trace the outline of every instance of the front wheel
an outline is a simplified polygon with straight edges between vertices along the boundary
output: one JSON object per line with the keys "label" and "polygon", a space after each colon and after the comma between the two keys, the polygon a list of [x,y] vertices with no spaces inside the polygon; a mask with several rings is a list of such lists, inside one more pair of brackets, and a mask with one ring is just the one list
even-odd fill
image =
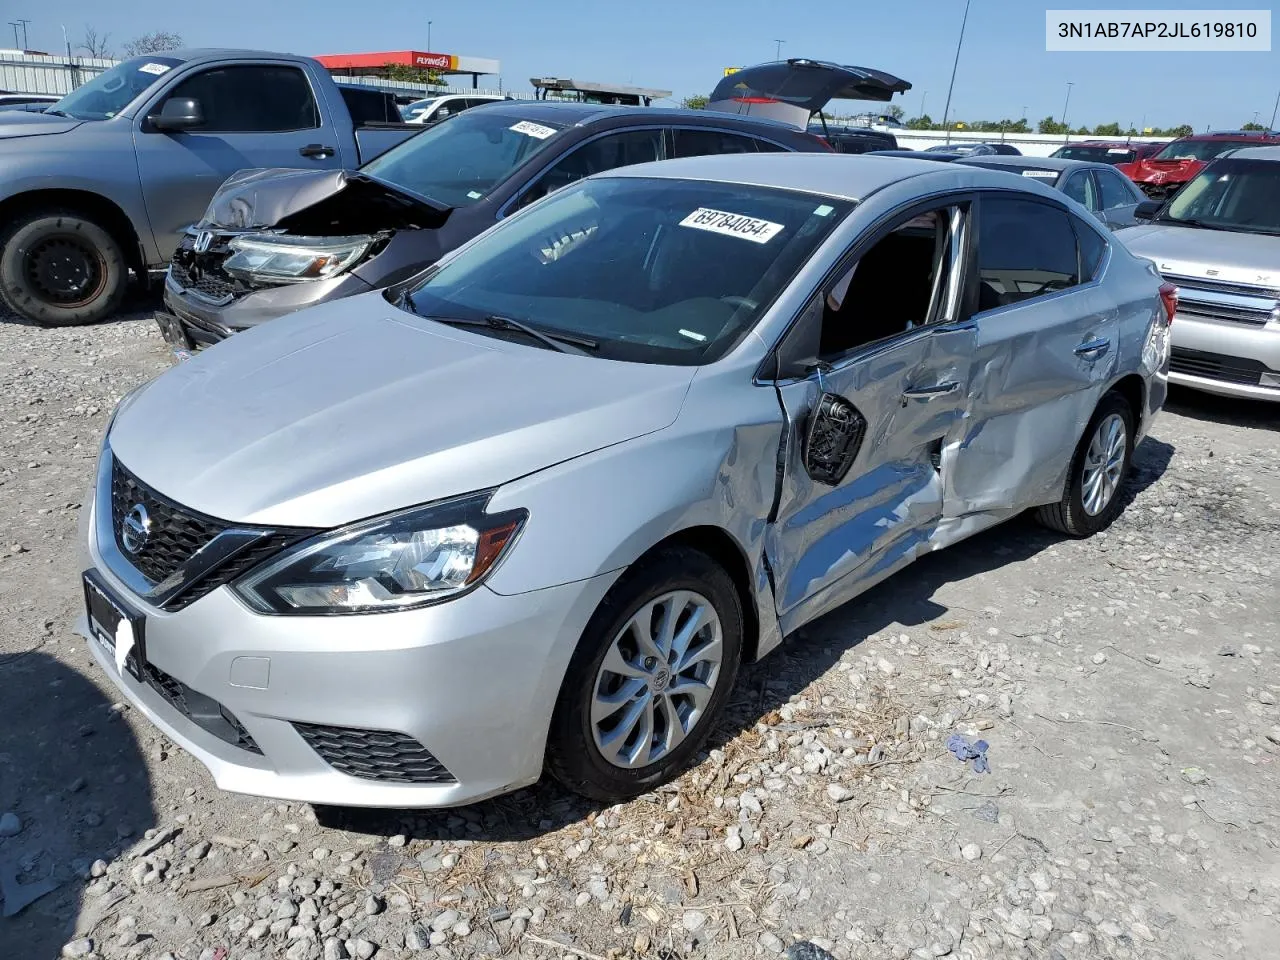
{"label": "front wheel", "polygon": [[1060,502],[1039,508],[1038,518],[1044,525],[1072,537],[1085,538],[1111,525],[1121,508],[1120,490],[1132,459],[1135,431],[1134,414],[1126,399],[1113,391],[1103,397],[1087,427],[1073,457],[1063,498]]}
{"label": "front wheel", "polygon": [[679,773],[704,743],[735,682],[743,643],[743,615],[737,591],[726,571],[705,554],[683,547],[664,550],[633,568],[612,588],[590,620],[569,667],[554,711],[547,748],[547,766],[552,775],[570,790],[602,802],[619,802],[645,793]]}
{"label": "front wheel", "polygon": [[118,308],[126,291],[128,269],[122,247],[110,233],[96,223],[72,211],[46,211],[28,213],[9,225],[0,238],[0,294],[11,309],[40,325],[54,327],[84,325],[100,321]]}

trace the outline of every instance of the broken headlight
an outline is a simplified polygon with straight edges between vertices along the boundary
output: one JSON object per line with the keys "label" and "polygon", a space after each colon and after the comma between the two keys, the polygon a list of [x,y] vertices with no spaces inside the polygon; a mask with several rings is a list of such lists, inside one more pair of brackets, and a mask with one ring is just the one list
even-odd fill
{"label": "broken headlight", "polygon": [[232,253],[222,266],[227,273],[250,282],[285,283],[323,279],[342,273],[360,261],[375,241],[372,236],[306,237],[265,234],[251,234],[234,237],[229,243]]}
{"label": "broken headlight", "polygon": [[454,597],[474,588],[495,566],[514,541],[527,515],[523,510],[493,514],[485,513],[489,492],[417,508],[325,533],[295,546],[237,581],[232,588],[249,606],[260,613],[310,615],[387,612],[414,608]]}

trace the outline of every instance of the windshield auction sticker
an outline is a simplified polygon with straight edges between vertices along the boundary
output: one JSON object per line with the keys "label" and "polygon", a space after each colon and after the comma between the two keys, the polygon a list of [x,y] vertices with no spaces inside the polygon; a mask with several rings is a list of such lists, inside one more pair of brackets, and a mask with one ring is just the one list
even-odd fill
{"label": "windshield auction sticker", "polygon": [[508,128],[511,130],[538,139],[546,139],[552,136],[556,133],[555,129],[531,122],[527,121],[521,121]]}
{"label": "windshield auction sticker", "polygon": [[1156,52],[1193,51],[1267,52],[1271,50],[1271,10],[1200,10],[1186,9],[1164,10],[1143,9],[1129,10],[1046,10],[1046,51]]}
{"label": "windshield auction sticker", "polygon": [[1059,174],[1058,171],[1034,169],[1022,170],[1022,176],[1027,177],[1052,179],[1056,179]]}
{"label": "windshield auction sticker", "polygon": [[698,208],[681,221],[679,225],[743,239],[762,244],[767,242],[785,227],[782,224],[709,208]]}
{"label": "windshield auction sticker", "polygon": [[165,64],[152,62],[143,65],[138,68],[139,72],[157,75],[157,76],[169,71],[171,68]]}

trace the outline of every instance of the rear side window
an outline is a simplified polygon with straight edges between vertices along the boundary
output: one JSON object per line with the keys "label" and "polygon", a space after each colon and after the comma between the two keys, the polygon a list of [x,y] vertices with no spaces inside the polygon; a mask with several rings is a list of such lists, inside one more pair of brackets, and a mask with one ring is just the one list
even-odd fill
{"label": "rear side window", "polygon": [[1073,217],[1072,221],[1079,247],[1079,257],[1081,282],[1087,282],[1096,278],[1107,248],[1107,240],[1095,229],[1079,218]]}
{"label": "rear side window", "polygon": [[757,153],[756,142],[752,137],[710,129],[674,129],[674,158],[710,155],[750,153]]}
{"label": "rear side window", "polygon": [[1005,196],[985,197],[981,206],[978,236],[979,289],[978,310],[984,311],[1022,302],[1079,284],[1079,267],[1075,234],[1066,211],[1045,203]]}
{"label": "rear side window", "polygon": [[1061,191],[1069,197],[1092,211],[1100,210],[1092,180],[1087,172],[1081,171],[1069,175]]}
{"label": "rear side window", "polygon": [[206,121],[197,132],[277,132],[318,128],[320,124],[319,113],[309,83],[301,70],[285,66],[237,65],[206,70],[181,82],[170,92],[170,97],[193,98],[199,101]]}
{"label": "rear side window", "polygon": [[1102,208],[1107,210],[1115,208],[1134,204],[1140,201],[1141,197],[1135,195],[1138,191],[1130,186],[1130,182],[1118,175],[1109,171],[1098,170],[1094,173],[1100,187]]}

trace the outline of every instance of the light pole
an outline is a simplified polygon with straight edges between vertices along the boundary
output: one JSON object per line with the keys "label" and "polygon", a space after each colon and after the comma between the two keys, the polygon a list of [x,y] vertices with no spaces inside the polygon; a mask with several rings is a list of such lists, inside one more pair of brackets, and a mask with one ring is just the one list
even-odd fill
{"label": "light pole", "polygon": [[431,43],[431,37],[432,21],[428,19],[427,28],[427,44],[428,52],[434,52]]}
{"label": "light pole", "polygon": [[15,21],[12,21],[8,23],[13,27],[14,33],[14,45],[16,49],[20,46],[19,33],[19,23]]}
{"label": "light pole", "polygon": [[927,91],[924,91],[922,95],[921,105],[919,113],[919,116],[923,118],[925,115],[925,105],[927,98]]}
{"label": "light pole", "polygon": [[1280,112],[1280,94],[1278,94],[1275,107],[1273,109],[1273,113],[1269,129],[1275,129],[1275,127],[1277,112]]}
{"label": "light pole", "polygon": [[1073,82],[1067,82],[1067,88],[1066,99],[1064,103],[1064,109],[1062,123],[1064,127],[1064,142],[1069,142],[1070,132],[1067,126],[1067,111]]}
{"label": "light pole", "polygon": [[775,54],[775,60],[780,62],[781,58],[780,50],[781,52],[781,46],[786,42],[783,40],[775,40],[776,47]]}
{"label": "light pole", "polygon": [[943,126],[946,130],[946,143],[950,143],[950,130],[948,122],[949,116],[949,110],[964,33],[971,0],[966,0],[964,13],[957,43],[955,58],[953,64],[953,70],[948,90],[947,99],[944,108]]}
{"label": "light pole", "polygon": [[25,51],[28,47],[29,43],[28,37],[27,26],[31,21],[27,19],[19,18],[17,22],[22,25],[22,35],[23,41],[22,46]]}

